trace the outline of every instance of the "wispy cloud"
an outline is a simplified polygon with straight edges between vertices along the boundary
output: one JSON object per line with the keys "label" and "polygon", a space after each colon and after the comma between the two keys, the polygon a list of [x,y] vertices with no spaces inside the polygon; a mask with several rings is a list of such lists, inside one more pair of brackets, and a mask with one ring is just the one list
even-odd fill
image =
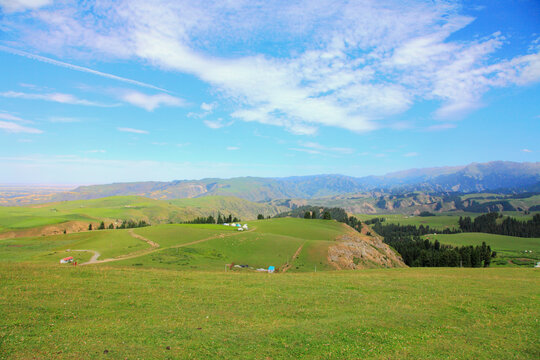
{"label": "wispy cloud", "polygon": [[419,155],[417,152],[411,152],[403,154],[404,157],[415,157]]}
{"label": "wispy cloud", "polygon": [[9,91],[0,93],[0,96],[8,98],[16,98],[36,100],[41,100],[55,102],[65,104],[79,105],[90,106],[107,107],[111,107],[118,106],[115,104],[105,104],[77,98],[77,97],[71,94],[59,93],[49,93],[45,94],[33,93],[28,93],[12,91]]}
{"label": "wispy cloud", "polygon": [[0,130],[2,130],[9,133],[24,133],[35,134],[39,134],[43,133],[43,131],[38,129],[24,126],[20,125],[16,123],[4,121],[0,121]]}
{"label": "wispy cloud", "polygon": [[145,130],[135,129],[134,128],[118,127],[117,130],[123,132],[133,133],[138,134],[148,134],[149,132]]}
{"label": "wispy cloud", "polygon": [[331,147],[322,145],[318,143],[312,142],[301,142],[300,144],[304,147],[306,148],[313,149],[321,151],[328,152],[344,154],[352,154],[355,150],[351,148],[339,147]]}
{"label": "wispy cloud", "polygon": [[122,100],[135,106],[140,107],[148,111],[153,111],[153,110],[162,106],[171,106],[176,107],[185,106],[185,102],[183,99],[166,94],[149,95],[135,91],[127,91],[120,95],[120,97]]}
{"label": "wispy cloud", "polygon": [[106,153],[106,150],[98,149],[100,150],[89,150],[83,152],[85,153],[91,154],[94,153]]}
{"label": "wispy cloud", "polygon": [[313,155],[317,154],[321,154],[321,152],[317,150],[302,148],[289,148],[289,150],[300,152],[308,153],[309,154]]}
{"label": "wispy cloud", "polygon": [[534,152],[532,150],[528,149],[525,148],[525,149],[520,150],[523,152],[530,153]]}
{"label": "wispy cloud", "polygon": [[235,146],[230,146],[226,147],[226,150],[231,151],[235,151],[240,149],[239,147]]}
{"label": "wispy cloud", "polygon": [[150,84],[149,84],[135,80],[118,76],[111,74],[102,72],[88,68],[64,62],[56,60],[42,56],[0,45],[0,50],[5,52],[21,56],[57,66],[62,67],[81,72],[89,73],[95,75],[106,78],[142,87],[148,88],[165,92],[171,92],[167,90]]}
{"label": "wispy cloud", "polygon": [[203,121],[206,126],[212,129],[217,129],[225,127],[232,125],[233,122],[223,122],[225,121],[221,118],[216,119],[218,120],[205,120]]}
{"label": "wispy cloud", "polygon": [[52,4],[53,0],[0,0],[0,7],[2,7],[3,11],[7,12],[7,13],[24,11],[30,9],[36,9],[48,5]]}
{"label": "wispy cloud", "polygon": [[[59,3],[55,11],[39,10],[27,15],[36,19],[35,24],[26,19],[6,25],[24,35],[23,42],[45,51],[60,53],[70,51],[126,59],[136,58],[147,64],[169,70],[193,75],[210,84],[218,94],[235,102],[237,109],[230,114],[232,118],[284,127],[295,134],[315,134],[320,126],[337,127],[357,132],[366,132],[386,125],[379,120],[407,111],[416,103],[428,100],[441,104],[432,116],[442,119],[461,117],[484,105],[482,96],[491,89],[532,83],[540,81],[540,54],[535,46],[533,52],[503,59],[497,53],[509,40],[501,33],[456,40],[451,35],[468,27],[475,19],[461,14],[461,5],[456,2],[396,1],[317,1],[248,3],[212,1],[205,3],[159,0],[149,5],[147,1],[134,0],[120,4],[107,1],[96,3],[91,14],[76,3]],[[264,44],[271,36],[286,45],[300,40],[309,42],[304,51],[291,51],[289,56],[274,56],[268,53],[246,52],[236,57],[221,57],[210,52],[222,44]],[[150,110],[160,106],[136,99],[140,106]],[[451,128],[445,124],[433,126],[432,131]],[[214,121],[209,126],[219,127]]]}
{"label": "wispy cloud", "polygon": [[26,121],[21,118],[13,115],[12,115],[8,113],[4,113],[0,112],[0,119],[13,121],[24,122]]}

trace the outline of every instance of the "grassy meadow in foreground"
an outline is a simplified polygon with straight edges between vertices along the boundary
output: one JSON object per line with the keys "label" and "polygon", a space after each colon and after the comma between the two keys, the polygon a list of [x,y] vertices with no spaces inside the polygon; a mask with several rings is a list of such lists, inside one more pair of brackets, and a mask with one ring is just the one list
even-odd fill
{"label": "grassy meadow in foreground", "polygon": [[392,269],[294,274],[276,274],[175,271],[154,269],[95,267],[66,267],[32,264],[0,264],[0,348],[5,359],[41,359],[104,358],[104,351],[109,358],[151,358],[276,359],[280,358],[353,359],[537,359],[540,355],[539,334],[540,273],[534,269]]}

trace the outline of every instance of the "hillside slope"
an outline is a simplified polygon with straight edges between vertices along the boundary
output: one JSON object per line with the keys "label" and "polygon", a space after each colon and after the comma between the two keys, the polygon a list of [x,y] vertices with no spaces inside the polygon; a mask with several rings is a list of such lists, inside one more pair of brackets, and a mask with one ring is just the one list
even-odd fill
{"label": "hillside slope", "polygon": [[213,215],[217,216],[218,212],[235,216],[244,220],[255,219],[259,213],[269,217],[282,211],[279,206],[255,203],[244,199],[229,197],[210,197],[169,201],[156,200],[138,196],[114,196],[105,198],[86,200],[66,201],[37,205],[6,207],[0,207],[0,238],[35,236],[59,234],[65,230],[70,233],[86,230],[91,222],[95,228],[102,220],[107,226],[111,223],[118,225],[123,220],[143,220],[152,224],[167,223],[171,222],[176,223],[192,220],[196,217]]}

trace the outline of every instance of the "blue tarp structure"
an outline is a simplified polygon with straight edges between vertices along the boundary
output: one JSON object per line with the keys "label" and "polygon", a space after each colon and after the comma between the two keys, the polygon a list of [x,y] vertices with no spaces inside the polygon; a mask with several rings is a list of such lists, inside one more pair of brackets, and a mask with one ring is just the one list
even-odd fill
{"label": "blue tarp structure", "polygon": [[268,271],[269,273],[273,273],[275,271],[275,267],[273,266],[269,266]]}

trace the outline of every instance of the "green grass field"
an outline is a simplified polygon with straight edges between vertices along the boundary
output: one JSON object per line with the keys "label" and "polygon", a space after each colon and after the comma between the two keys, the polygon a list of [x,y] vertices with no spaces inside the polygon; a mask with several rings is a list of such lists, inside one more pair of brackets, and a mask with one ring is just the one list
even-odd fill
{"label": "green grass field", "polygon": [[[0,262],[12,262],[23,261],[57,263],[59,259],[66,256],[68,250],[94,250],[101,254],[99,260],[134,254],[138,256],[107,263],[111,266],[126,266],[149,267],[178,269],[221,270],[228,264],[248,265],[253,268],[266,268],[271,265],[279,268],[288,263],[292,265],[289,271],[319,271],[332,269],[327,260],[327,250],[334,240],[346,230],[343,225],[334,221],[281,218],[249,222],[250,231],[240,232],[235,228],[221,225],[199,224],[166,224],[128,230],[98,230],[69,234],[0,240]],[[74,256],[78,263],[86,262],[91,254],[83,252],[70,252],[68,255]],[[158,244],[159,248],[151,249],[149,244],[142,240],[134,237],[130,232],[141,236]],[[302,244],[304,247],[297,260],[293,260],[293,256]]]}
{"label": "green grass field", "polygon": [[[362,221],[364,221],[375,218],[385,218],[385,222],[393,224],[409,225],[420,226],[420,225],[427,226],[438,230],[442,230],[446,228],[453,229],[458,229],[459,227],[458,222],[460,217],[470,217],[473,219],[482,213],[469,213],[463,212],[458,214],[452,213],[438,213],[434,216],[420,217],[422,216],[414,216],[399,214],[377,214],[373,215],[359,214],[354,215]],[[526,215],[519,212],[504,212],[504,216],[511,216],[517,218],[521,221],[530,220],[533,215],[531,214]]]}
{"label": "green grass field", "polygon": [[0,232],[26,229],[48,225],[58,224],[70,221],[98,222],[102,220],[111,221],[126,219],[144,219],[148,221],[165,221],[171,217],[193,217],[192,213],[187,210],[180,209],[166,202],[134,196],[120,196],[91,200],[72,201],[39,205],[7,207],[0,207]]}
{"label": "green grass field", "polygon": [[175,271],[154,269],[97,267],[64,267],[33,264],[0,264],[0,348],[4,359],[136,358],[293,359],[536,359],[540,357],[539,333],[540,273],[534,269],[430,269],[424,268],[305,273],[269,274],[230,272]]}
{"label": "green grass field", "polygon": [[509,266],[520,262],[515,259],[531,259],[527,262],[521,261],[522,265],[533,266],[538,261],[540,261],[540,238],[525,238],[499,235],[482,233],[461,233],[459,234],[448,234],[426,235],[432,242],[436,239],[443,244],[457,246],[474,245],[472,246],[481,245],[483,241],[498,253],[497,257],[492,264],[492,266]]}
{"label": "green grass field", "polygon": [[[327,250],[336,237],[344,233],[343,225],[334,221],[294,219],[289,217],[248,222],[253,231],[238,233],[234,228],[218,225],[162,225],[138,229],[134,232],[163,245],[163,248],[145,256],[114,262],[113,266],[129,266],[184,269],[221,270],[228,264],[248,265],[253,268],[266,268],[271,265],[281,267],[287,263],[292,263],[292,258],[298,248],[304,244],[300,257],[294,261],[290,271],[314,271],[316,265],[320,271],[332,269],[327,260]],[[214,238],[188,246],[178,247],[181,245],[210,237]],[[224,237],[217,237],[220,232]]]}
{"label": "green grass field", "polygon": [[[101,254],[100,259],[111,258],[121,255],[131,253],[150,248],[148,244],[131,236],[127,230],[96,230],[96,231],[76,233],[63,235],[45,236],[34,238],[23,238],[0,240],[0,262],[26,261],[43,262],[58,262],[67,249],[94,250]],[[74,256],[80,264],[88,257],[86,253],[80,252],[72,253],[68,256]]]}
{"label": "green grass field", "polygon": [[27,229],[49,225],[60,224],[72,221],[79,221],[96,223],[104,220],[108,224],[117,220],[144,220],[153,224],[188,221],[198,216],[213,215],[217,217],[218,212],[225,214],[231,214],[245,220],[256,218],[259,213],[267,216],[276,214],[281,211],[282,207],[256,203],[237,198],[221,196],[211,196],[193,199],[157,200],[136,196],[115,196],[101,199],[69,201],[37,205],[5,207],[0,205],[0,233]]}

